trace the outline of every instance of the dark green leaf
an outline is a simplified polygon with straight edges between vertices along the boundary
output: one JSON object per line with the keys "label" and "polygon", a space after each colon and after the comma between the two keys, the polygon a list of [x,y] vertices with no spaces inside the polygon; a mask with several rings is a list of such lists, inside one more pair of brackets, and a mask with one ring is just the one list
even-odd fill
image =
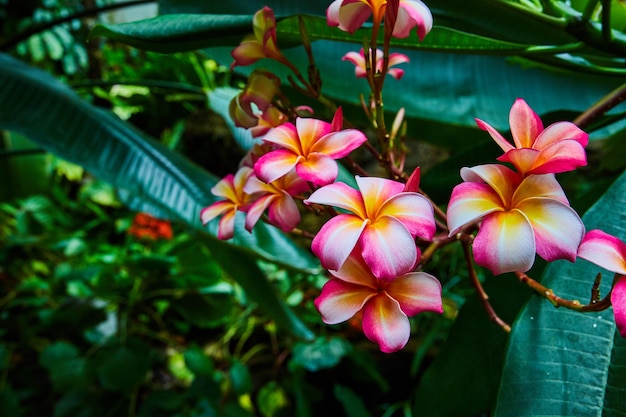
{"label": "dark green leaf", "polygon": [[100,381],[104,388],[114,391],[119,391],[128,394],[139,384],[145,380],[152,361],[151,355],[147,354],[150,350],[143,342],[137,339],[132,339],[124,343],[120,343],[116,342],[104,347],[97,353],[96,362],[96,371]]}
{"label": "dark green leaf", "polygon": [[311,343],[298,343],[294,346],[293,353],[292,364],[298,367],[302,367],[312,372],[327,368],[331,368],[337,365],[341,360],[350,350],[350,345],[344,340],[336,337],[324,338],[319,337]]}
{"label": "dark green leaf", "polygon": [[140,49],[163,53],[189,51],[220,45],[231,45],[239,43],[245,35],[252,32],[252,15],[178,15],[170,14],[139,21],[119,24],[97,25],[88,36],[92,38],[104,36],[112,40],[120,41]]}
{"label": "dark green leaf", "polygon": [[248,369],[245,365],[238,361],[233,361],[229,373],[230,379],[234,392],[240,395],[244,394],[249,393],[252,388],[252,384],[251,377],[250,373]]}
{"label": "dark green leaf", "polygon": [[341,404],[347,417],[369,417],[371,415],[362,399],[351,389],[343,385],[335,384],[334,389],[334,396]]}
{"label": "dark green leaf", "polygon": [[78,349],[74,346],[66,342],[58,342],[48,346],[42,351],[39,358],[41,365],[48,370],[53,387],[58,391],[68,391],[73,388],[78,388],[84,385],[86,381],[85,372],[85,359],[81,357]]}
{"label": "dark green leaf", "polygon": [[[626,389],[623,382],[626,378],[626,369],[624,365],[624,341],[616,332],[611,309],[597,313],[583,314],[564,309],[557,310],[543,298],[535,297],[526,306],[513,327],[495,412],[495,416],[524,416],[623,415],[626,411]],[[542,283],[560,296],[569,299],[580,299],[583,303],[588,300],[593,281],[600,268],[586,261],[579,260],[574,264],[564,261],[555,262],[549,266],[543,276]],[[622,239],[626,239],[626,230],[623,220],[626,204],[626,174],[623,174],[608,190],[605,195],[582,217],[588,229],[600,228]],[[603,271],[604,278],[601,289],[603,295],[607,293],[613,274]]]}
{"label": "dark green leaf", "polygon": [[213,361],[198,347],[194,346],[186,350],[184,354],[185,364],[196,376],[213,377],[214,368]]}

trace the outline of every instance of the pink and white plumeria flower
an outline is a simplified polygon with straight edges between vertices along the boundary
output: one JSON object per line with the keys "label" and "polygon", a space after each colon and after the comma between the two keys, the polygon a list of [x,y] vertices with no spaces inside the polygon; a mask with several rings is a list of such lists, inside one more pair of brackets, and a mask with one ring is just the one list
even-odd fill
{"label": "pink and white plumeria flower", "polygon": [[299,223],[301,218],[298,207],[292,196],[300,194],[309,190],[309,186],[304,180],[299,177],[295,171],[291,171],[290,173],[268,184],[261,181],[254,175],[250,176],[244,188],[244,192],[254,197],[255,201],[250,206],[247,211],[245,227],[250,232],[252,229],[266,209],[268,209],[268,216],[270,224],[275,226],[286,232],[293,230]]}
{"label": "pink and white plumeria flower", "polygon": [[278,48],[276,38],[276,24],[274,12],[267,6],[255,13],[253,20],[253,34],[246,36],[240,44],[231,53],[234,59],[231,69],[237,66],[244,66],[249,65],[263,58],[269,58],[285,63],[286,59]]}
{"label": "pink and white plumeria flower", "polygon": [[577,249],[584,233],[584,226],[578,215],[571,207],[562,189],[552,174],[523,176],[502,165],[489,164],[461,169],[461,176],[465,182],[458,185],[453,189],[448,208],[448,225],[451,236],[457,233],[463,226],[480,221],[480,228],[473,243],[474,258],[477,263],[488,268],[495,274],[517,271],[526,272],[533,266],[535,252],[548,261],[559,259],[575,260]]}
{"label": "pink and white plumeria flower", "polygon": [[[277,113],[282,114],[276,108],[272,106],[272,102],[279,90],[280,84],[280,80],[274,75],[266,71],[256,70],[249,75],[246,86],[241,92],[231,100],[229,107],[229,115],[237,127],[250,128],[256,127],[263,118],[271,121],[276,119]],[[267,114],[269,112],[274,114]]]}
{"label": "pink and white plumeria flower", "polygon": [[339,270],[355,247],[359,244],[363,258],[376,277],[383,279],[391,279],[412,270],[418,261],[418,250],[413,239],[417,236],[426,239],[432,239],[436,229],[432,205],[425,197],[417,193],[404,191],[404,184],[395,181],[373,177],[362,177],[356,176],[358,191],[341,182],[328,185],[315,191],[304,203],[328,205],[340,208],[349,212],[339,214],[328,221],[313,239],[312,250],[321,261],[323,267],[330,270]]}
{"label": "pink and white plumeria flower", "polygon": [[218,238],[224,240],[232,238],[234,234],[234,225],[236,213],[239,211],[246,212],[252,201],[250,195],[245,192],[244,187],[249,179],[254,173],[252,169],[248,167],[241,167],[235,175],[229,174],[217,183],[211,190],[214,195],[223,198],[223,200],[218,201],[201,210],[200,216],[203,224],[206,224],[218,216],[222,216],[218,225]]}
{"label": "pink and white plumeria flower", "polygon": [[476,119],[478,127],[488,132],[505,153],[497,160],[512,163],[521,174],[542,174],[566,172],[587,164],[586,154],[584,148],[588,143],[588,135],[574,124],[570,122],[557,122],[544,129],[542,121],[523,99],[518,98],[511,108],[509,118],[510,125],[515,147],[490,125],[480,119]]}
{"label": "pink and white plumeria flower", "polygon": [[578,249],[578,257],[592,262],[601,267],[617,274],[621,275],[615,283],[611,293],[611,301],[613,308],[615,320],[619,331],[622,336],[626,338],[626,244],[616,237],[608,234],[600,230],[596,229],[588,232],[584,237]]}
{"label": "pink and white plumeria flower", "polygon": [[[352,62],[355,66],[355,76],[358,78],[367,78],[366,64],[363,47],[358,53],[353,51],[348,53],[342,57],[342,60]],[[409,59],[406,55],[398,53],[391,53],[389,56],[388,70],[387,74],[398,80],[401,79],[404,74],[404,70],[399,68],[390,68],[393,66],[403,63],[409,62]],[[380,49],[376,49],[376,72],[381,72],[383,68],[383,51]]]}
{"label": "pink and white plumeria flower", "polygon": [[338,175],[338,168],[336,160],[344,157],[368,140],[363,133],[355,129],[348,129],[335,131],[332,124],[312,118],[297,118],[295,125],[289,122],[270,130],[262,139],[281,148],[268,153],[260,158],[256,163],[254,167],[257,177],[266,183],[270,183],[285,175],[293,169],[305,180],[318,185],[324,185],[332,183]]}
{"label": "pink and white plumeria flower", "polygon": [[[375,28],[382,22],[387,4],[387,0],[336,0],[327,8],[327,22],[329,26],[339,27],[339,29],[352,33],[358,29],[372,16]],[[427,33],[432,29],[433,21],[432,15],[428,7],[421,0],[399,0],[399,6],[398,13],[395,17],[395,24],[393,28],[392,36],[399,38],[404,38],[409,36],[413,28],[416,28],[419,39],[423,40]]]}
{"label": "pink and white plumeria flower", "polygon": [[321,293],[315,300],[315,305],[322,316],[323,321],[328,324],[336,324],[351,319],[357,312],[362,311],[362,327],[367,338],[379,345],[381,351],[389,353],[402,349],[406,344],[410,336],[410,325],[408,317],[427,311],[442,313],[441,285],[437,279],[431,275],[423,272],[412,272],[395,277],[391,280],[379,280],[372,273],[357,249],[338,270],[329,272],[334,276],[323,287]]}

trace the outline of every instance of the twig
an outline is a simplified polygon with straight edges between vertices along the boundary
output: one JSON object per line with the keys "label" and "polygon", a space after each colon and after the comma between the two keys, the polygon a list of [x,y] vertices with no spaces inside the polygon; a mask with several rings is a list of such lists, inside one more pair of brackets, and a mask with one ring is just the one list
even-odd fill
{"label": "twig", "polygon": [[625,100],[626,100],[626,83],[625,83],[601,99],[580,115],[572,122],[582,129],[588,126],[594,121]]}

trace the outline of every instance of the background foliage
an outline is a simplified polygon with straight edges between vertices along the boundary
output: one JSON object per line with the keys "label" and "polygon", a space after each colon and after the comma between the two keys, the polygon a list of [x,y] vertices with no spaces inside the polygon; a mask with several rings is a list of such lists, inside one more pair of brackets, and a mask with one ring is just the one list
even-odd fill
{"label": "background foliage", "polygon": [[[555,309],[510,276],[480,275],[498,313],[514,325],[510,337],[489,320],[470,287],[458,248],[445,248],[428,267],[444,286],[445,315],[414,318],[412,341],[400,354],[382,355],[350,324],[323,327],[311,303],[325,279],[305,244],[262,224],[250,235],[240,229],[232,243],[222,243],[200,225],[198,211],[213,201],[210,189],[217,179],[236,169],[237,161],[253,143],[249,134],[226,121],[228,103],[242,85],[250,67],[230,72],[230,51],[249,30],[253,13],[267,4],[279,15],[278,38],[287,55],[305,70],[306,56],[299,46],[296,16],[303,16],[324,83],[323,92],[345,108],[347,117],[359,124],[359,92],[366,93],[366,81],[354,79],[352,65],[339,60],[346,51],[358,48],[367,28],[350,35],[324,25],[325,2],[247,1],[233,3],[186,0],[158,2],[160,15],[152,20],[118,24],[104,23],[101,12],[142,2],[112,5],[105,2],[1,0],[0,5],[0,128],[4,129],[0,151],[0,415],[162,416],[314,416],[323,414],[351,416],[620,415],[626,412],[624,342],[615,332],[610,312],[585,316]],[[498,151],[487,135],[474,127],[476,116],[504,131],[508,128],[508,110],[516,97],[522,97],[547,121],[573,119],[623,83],[626,17],[621,1],[431,1],[436,27],[422,44],[414,36],[393,45],[411,58],[404,80],[388,82],[384,105],[391,114],[404,106],[409,117],[410,165],[423,167],[422,187],[443,207],[459,177],[458,168],[491,161]],[[592,134],[587,169],[559,176],[574,207],[584,213],[588,228],[599,227],[624,239],[624,109],[622,105],[585,128]],[[546,268],[543,283],[565,296],[586,300],[596,269],[580,261],[575,264],[557,263]],[[137,210],[173,221],[173,238],[144,239],[130,232]],[[539,262],[529,274],[539,279],[545,266]],[[261,62],[285,80],[286,70]],[[293,100],[302,98],[287,88]]]}

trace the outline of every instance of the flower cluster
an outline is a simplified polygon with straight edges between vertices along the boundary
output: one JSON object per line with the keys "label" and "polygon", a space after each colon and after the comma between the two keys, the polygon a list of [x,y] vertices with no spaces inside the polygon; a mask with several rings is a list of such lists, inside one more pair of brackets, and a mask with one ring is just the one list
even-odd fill
{"label": "flower cluster", "polygon": [[[384,352],[394,352],[405,346],[411,334],[410,317],[426,311],[443,313],[442,286],[435,277],[420,270],[439,247],[461,240],[465,246],[468,266],[473,272],[474,262],[497,274],[529,271],[537,254],[546,260],[585,258],[618,274],[611,297],[620,333],[626,334],[626,244],[598,229],[585,234],[585,225],[568,200],[555,175],[586,165],[587,134],[571,122],[558,122],[544,128],[541,119],[522,98],[515,101],[509,115],[512,143],[486,122],[476,118],[477,127],[486,131],[503,151],[498,163],[461,168],[462,182],[453,188],[446,214],[419,190],[420,169],[408,176],[403,172],[406,153],[400,144],[404,138],[404,110],[400,109],[390,131],[386,131],[382,101],[383,80],[387,74],[399,80],[405,71],[393,66],[410,62],[407,56],[389,51],[391,37],[407,38],[414,29],[421,41],[432,28],[432,14],[420,0],[334,0],[327,10],[327,24],[344,31],[355,32],[372,16],[372,39],[358,52],[348,52],[342,59],[354,63],[356,77],[367,79],[372,91],[365,113],[377,134],[379,148],[372,146],[363,131],[344,127],[343,113],[321,94],[321,83],[312,57],[307,80],[278,48],[276,22],[272,10],[266,7],[254,15],[253,32],[233,51],[234,65],[249,65],[264,57],[285,65],[295,76],[286,77],[292,87],[336,112],[330,123],[313,116],[313,109],[292,106],[281,90],[281,81],[274,74],[257,69],[252,72],[243,91],[232,100],[229,113],[237,126],[248,129],[258,141],[242,162],[239,170],[218,182],[211,191],[220,199],[202,210],[201,219],[205,224],[221,216],[217,234],[220,239],[232,239],[238,213],[245,217],[245,229],[251,232],[260,219],[288,233],[299,227],[303,211],[329,216],[316,234],[298,230],[300,234],[311,237],[311,249],[330,276],[314,303],[326,324],[337,324],[360,316],[364,334]],[[340,170],[337,162],[363,146],[374,155],[393,180],[370,176],[352,160],[356,188],[337,180]],[[384,32],[382,50],[376,47],[380,26]],[[310,44],[303,42],[310,57]]]}

